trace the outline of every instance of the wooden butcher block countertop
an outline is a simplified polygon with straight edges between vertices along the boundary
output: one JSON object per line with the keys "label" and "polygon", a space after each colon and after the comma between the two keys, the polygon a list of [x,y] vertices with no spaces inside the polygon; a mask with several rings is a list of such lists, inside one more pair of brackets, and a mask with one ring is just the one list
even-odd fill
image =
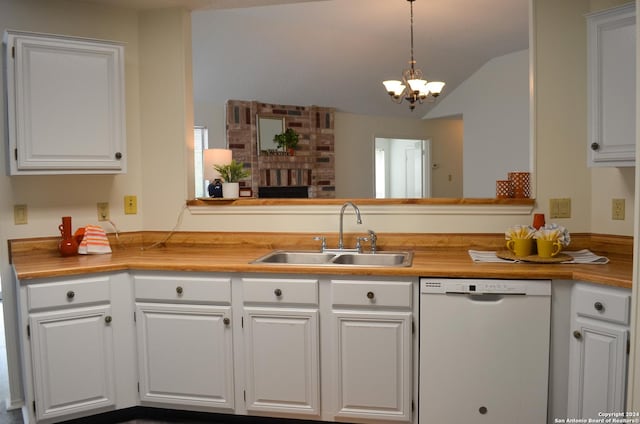
{"label": "wooden butcher block countertop", "polygon": [[[314,234],[298,233],[219,233],[182,232],[169,235],[159,232],[132,232],[118,235],[109,234],[113,253],[103,255],[80,255],[62,258],[56,249],[59,238],[10,240],[10,258],[19,280],[126,270],[143,270],[213,272],[273,273],[375,276],[496,278],[578,280],[626,288],[632,286],[632,249],[633,241],[632,237],[586,234],[572,234],[572,243],[567,250],[589,249],[610,259],[607,264],[474,263],[469,257],[468,249],[485,250],[503,250],[504,237],[498,234],[378,234],[378,246],[380,250],[410,250],[414,252],[412,267],[314,266],[277,264],[254,264],[250,262],[276,249],[301,250],[318,250],[318,243],[311,240]],[[347,234],[344,245],[351,246],[357,234]],[[335,235],[329,235],[327,242],[330,247],[337,243]]]}

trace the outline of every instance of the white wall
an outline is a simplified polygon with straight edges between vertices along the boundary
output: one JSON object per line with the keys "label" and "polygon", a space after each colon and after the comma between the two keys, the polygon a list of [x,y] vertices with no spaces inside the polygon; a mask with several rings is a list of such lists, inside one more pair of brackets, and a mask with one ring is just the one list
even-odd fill
{"label": "white wall", "polygon": [[463,114],[464,125],[463,158],[463,197],[495,197],[495,180],[506,179],[509,171],[530,171],[529,134],[529,50],[524,50],[492,59],[438,103],[426,116],[427,119]]}

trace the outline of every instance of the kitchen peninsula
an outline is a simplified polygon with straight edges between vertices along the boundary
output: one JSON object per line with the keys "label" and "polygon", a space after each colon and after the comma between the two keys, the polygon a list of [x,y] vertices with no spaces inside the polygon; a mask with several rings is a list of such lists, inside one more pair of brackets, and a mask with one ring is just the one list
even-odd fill
{"label": "kitchen peninsula", "polygon": [[[61,258],[56,249],[58,238],[11,240],[11,258],[18,284],[26,404],[22,411],[26,422],[54,422],[101,413],[116,413],[136,406],[241,415],[368,423],[383,420],[417,424],[418,383],[419,277],[432,277],[527,280],[551,280],[552,289],[549,417],[566,416],[568,385],[593,403],[599,400],[587,387],[573,388],[566,370],[571,362],[568,352],[573,291],[588,300],[603,293],[604,310],[620,322],[618,345],[628,339],[628,307],[619,307],[629,297],[632,269],[632,238],[589,234],[572,234],[572,249],[588,248],[611,259],[607,265],[496,263],[473,263],[466,249],[500,250],[504,244],[503,234],[378,234],[379,251],[410,250],[414,253],[411,267],[321,266],[250,263],[275,249],[319,250],[319,243],[311,233],[272,233],[176,232],[168,240],[165,232],[142,232],[109,235],[113,254]],[[86,376],[82,391],[68,384],[67,364],[72,360],[75,373]],[[345,244],[352,247],[358,234],[345,234]],[[618,377],[610,382],[612,392],[625,382]],[[337,243],[337,234],[326,234],[329,247]],[[626,362],[618,362],[615,376],[626,369]],[[363,356],[361,347],[378,346]]]}

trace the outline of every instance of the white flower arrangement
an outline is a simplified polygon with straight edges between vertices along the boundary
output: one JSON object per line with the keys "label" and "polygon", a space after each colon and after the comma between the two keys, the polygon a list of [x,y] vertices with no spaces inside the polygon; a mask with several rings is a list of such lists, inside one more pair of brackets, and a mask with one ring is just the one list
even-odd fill
{"label": "white flower arrangement", "polygon": [[558,240],[564,248],[569,245],[571,240],[569,231],[565,227],[554,224],[547,224],[534,233],[534,239],[551,240]]}

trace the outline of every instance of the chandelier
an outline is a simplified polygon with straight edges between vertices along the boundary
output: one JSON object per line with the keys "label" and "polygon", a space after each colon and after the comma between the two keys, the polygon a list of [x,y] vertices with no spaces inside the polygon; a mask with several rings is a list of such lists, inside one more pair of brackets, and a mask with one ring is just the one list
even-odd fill
{"label": "chandelier", "polygon": [[394,102],[400,104],[403,100],[407,100],[410,110],[414,110],[417,103],[421,104],[430,96],[434,99],[439,96],[445,84],[444,82],[436,81],[427,82],[423,77],[423,72],[415,67],[416,62],[414,58],[413,10],[413,2],[416,0],[406,0],[410,3],[411,43],[411,57],[409,62],[410,68],[403,71],[402,80],[389,80],[383,81],[384,86]]}

